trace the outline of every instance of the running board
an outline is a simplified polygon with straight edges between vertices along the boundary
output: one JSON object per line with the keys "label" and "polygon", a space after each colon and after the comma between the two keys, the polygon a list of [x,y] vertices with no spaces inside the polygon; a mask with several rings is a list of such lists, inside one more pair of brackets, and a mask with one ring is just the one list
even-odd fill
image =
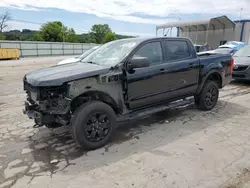
{"label": "running board", "polygon": [[180,108],[191,104],[194,102],[194,98],[192,97],[188,97],[190,98],[187,98],[179,100],[165,104],[156,106],[157,107],[151,107],[143,110],[139,110],[120,117],[116,120],[119,122],[120,122],[132,120],[146,116],[157,113],[163,111],[172,109],[176,108]]}

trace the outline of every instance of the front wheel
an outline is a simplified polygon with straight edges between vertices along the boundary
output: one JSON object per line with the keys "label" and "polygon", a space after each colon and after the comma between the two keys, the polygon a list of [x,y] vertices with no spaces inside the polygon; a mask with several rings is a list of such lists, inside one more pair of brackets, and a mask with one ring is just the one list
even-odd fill
{"label": "front wheel", "polygon": [[214,107],[217,103],[219,95],[219,88],[217,83],[213,81],[207,81],[204,86],[200,94],[201,95],[195,96],[195,103],[196,105],[199,109],[207,111],[213,109]]}
{"label": "front wheel", "polygon": [[102,102],[98,101],[91,101],[79,107],[74,113],[72,121],[71,130],[73,137],[78,144],[82,147],[86,149],[96,149],[101,147],[107,144],[115,133],[116,125],[116,115],[113,109],[108,105]]}

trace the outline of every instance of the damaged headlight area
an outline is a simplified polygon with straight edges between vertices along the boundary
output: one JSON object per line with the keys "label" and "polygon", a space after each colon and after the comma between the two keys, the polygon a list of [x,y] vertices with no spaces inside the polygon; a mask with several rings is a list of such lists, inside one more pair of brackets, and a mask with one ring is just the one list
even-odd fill
{"label": "damaged headlight area", "polygon": [[61,86],[51,87],[33,87],[27,83],[24,83],[24,90],[26,91],[27,95],[27,101],[25,102],[25,106],[24,113],[28,115],[29,117],[30,118],[35,120],[36,125],[40,126],[44,125],[52,127],[57,124],[63,125],[67,125],[69,123],[68,121],[70,114],[70,99],[67,98],[67,89],[68,89],[66,84]]}

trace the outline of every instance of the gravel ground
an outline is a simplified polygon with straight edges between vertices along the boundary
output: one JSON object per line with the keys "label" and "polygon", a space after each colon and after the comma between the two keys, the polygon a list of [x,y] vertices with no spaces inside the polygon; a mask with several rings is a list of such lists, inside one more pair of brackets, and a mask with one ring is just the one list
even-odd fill
{"label": "gravel ground", "polygon": [[186,107],[159,113],[142,120],[130,122],[119,127],[116,137],[112,143],[105,147],[94,151],[87,152],[76,147],[67,130],[62,128],[51,130],[43,127],[38,129],[33,128],[33,121],[28,119],[22,112],[25,95],[22,89],[22,79],[25,73],[43,67],[54,65],[63,57],[30,58],[13,61],[0,61],[0,174],[0,188],[14,187],[26,188],[77,188],[88,187],[95,188],[118,187],[127,188],[131,187],[184,188],[190,187],[227,188],[237,188],[250,187],[250,146],[249,142],[250,136],[250,84],[233,82],[221,90],[218,105],[211,111],[207,112],[199,111],[191,105]]}

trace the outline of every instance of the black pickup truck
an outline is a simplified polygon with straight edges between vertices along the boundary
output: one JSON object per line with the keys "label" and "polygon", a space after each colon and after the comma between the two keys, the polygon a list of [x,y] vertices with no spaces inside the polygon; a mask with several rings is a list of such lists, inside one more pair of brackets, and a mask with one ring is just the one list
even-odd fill
{"label": "black pickup truck", "polygon": [[138,38],[118,40],[105,44],[88,56],[82,62],[56,66],[45,68],[31,72],[25,75],[24,80],[24,89],[27,93],[27,99],[24,112],[31,118],[35,120],[35,128],[44,125],[50,128],[61,126],[69,126],[75,141],[81,146],[87,149],[95,149],[107,144],[115,132],[117,122],[140,117],[164,110],[184,105],[191,102],[195,102],[196,106],[203,110],[211,110],[217,103],[219,92],[219,88],[223,87],[231,81],[234,60],[230,55],[217,55],[198,58],[191,40],[184,38]]}

